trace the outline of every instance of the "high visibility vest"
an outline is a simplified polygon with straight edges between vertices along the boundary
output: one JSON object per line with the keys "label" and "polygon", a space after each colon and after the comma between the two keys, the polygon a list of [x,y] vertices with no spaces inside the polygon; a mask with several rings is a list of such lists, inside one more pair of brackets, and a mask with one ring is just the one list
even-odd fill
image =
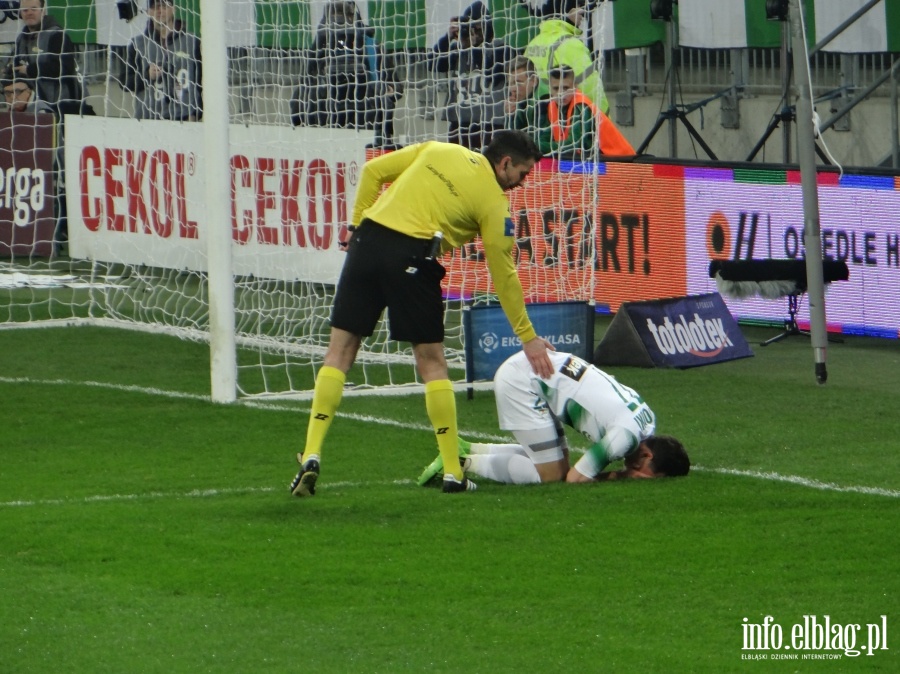
{"label": "high visibility vest", "polygon": [[617,156],[635,155],[636,153],[633,147],[609,118],[593,104],[591,100],[577,89],[572,99],[568,104],[565,113],[565,125],[560,122],[558,101],[551,99],[548,105],[548,115],[551,125],[551,133],[554,141],[561,142],[567,139],[571,128],[575,105],[580,104],[585,105],[592,110],[597,120],[600,151],[602,155]]}
{"label": "high visibility vest", "polygon": [[547,19],[542,22],[538,33],[525,48],[524,55],[532,61],[539,80],[535,95],[538,99],[548,93],[548,69],[564,65],[571,67],[575,73],[577,87],[604,111],[609,110],[609,105],[598,70],[596,69],[593,56],[580,37],[583,33],[580,29],[562,19]]}

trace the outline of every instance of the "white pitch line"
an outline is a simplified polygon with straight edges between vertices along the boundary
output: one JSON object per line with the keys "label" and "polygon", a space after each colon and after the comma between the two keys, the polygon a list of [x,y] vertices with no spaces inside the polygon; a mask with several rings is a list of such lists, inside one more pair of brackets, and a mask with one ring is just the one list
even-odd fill
{"label": "white pitch line", "polygon": [[[243,494],[272,493],[280,490],[273,487],[247,487],[243,488],[197,489],[185,492],[150,492],[143,494],[120,494],[87,496],[82,498],[60,499],[25,500],[0,502],[0,508],[28,507],[151,500],[202,498]],[[787,476],[772,472],[765,472],[691,466],[696,471],[738,476],[792,484],[820,490],[847,493],[857,493],[894,498],[900,498],[900,491],[860,486],[842,486],[796,476]],[[356,488],[368,486],[400,486],[413,484],[409,478],[399,480],[369,481],[341,481],[328,483],[328,489]]]}
{"label": "white pitch line", "polygon": [[[282,491],[273,487],[247,487],[243,488],[197,489],[184,492],[149,492],[142,494],[127,494],[95,495],[78,498],[60,499],[20,500],[16,501],[0,502],[0,508],[29,507],[53,505],[66,505],[111,502],[121,502],[150,500],[203,498],[241,494],[255,494]],[[414,483],[410,478],[401,480],[367,481],[348,481],[328,482],[328,489],[353,488],[368,486],[381,486],[408,485]],[[283,491],[287,494],[287,486]]]}
{"label": "white pitch line", "polygon": [[[90,381],[76,381],[60,379],[48,380],[38,380],[25,377],[13,378],[0,376],[0,383],[58,386],[84,386],[126,392],[139,393],[176,399],[185,399],[203,402],[211,402],[210,396],[204,395],[169,391],[155,388]],[[339,412],[340,418],[363,422],[397,427],[411,430],[432,431],[432,426],[398,420],[345,412]],[[239,400],[234,404],[264,410],[307,414],[311,411],[309,407],[296,406],[252,400]],[[508,440],[507,436],[466,431],[467,437],[500,442]]]}
{"label": "white pitch line", "polygon": [[[753,471],[723,468],[712,468],[694,465],[692,470],[793,484],[807,488],[844,493],[855,493],[893,498],[900,498],[900,491],[883,488],[851,485],[845,486],[792,475],[783,475],[775,472]],[[154,388],[89,381],[51,380],[37,380],[29,378],[12,378],[0,376],[0,383],[19,383],[45,385],[86,386],[172,398],[210,402],[210,396],[170,391]],[[431,431],[432,426],[368,415],[340,412],[339,417],[345,419],[412,430]],[[266,410],[309,414],[310,408],[249,400],[236,402],[236,404]],[[175,494],[122,495],[87,497],[83,500],[130,500],[145,498],[203,496],[204,492],[197,491],[179,495]],[[499,442],[508,442],[508,436],[465,430],[460,432],[468,438]],[[386,483],[329,483],[333,486],[355,487],[365,484],[406,484],[408,479]],[[51,504],[56,501],[24,502],[0,502],[0,506]],[[241,490],[211,490],[211,495],[221,495],[241,492]],[[273,490],[271,488],[249,488],[242,490],[248,492]],[[573,452],[584,451],[573,446]]]}
{"label": "white pitch line", "polygon": [[211,396],[170,391],[148,387],[143,387],[131,385],[125,385],[91,381],[74,381],[61,379],[49,380],[38,380],[25,377],[12,378],[0,376],[0,383],[58,386],[82,386],[127,392],[132,392],[177,399],[187,399],[206,402],[211,402]]}
{"label": "white pitch line", "polygon": [[701,466],[692,466],[692,470],[728,475],[738,476],[778,482],[794,484],[799,486],[821,490],[848,493],[856,493],[894,498],[900,498],[900,491],[874,487],[858,486],[844,486],[799,476],[787,475],[782,475],[776,472],[743,470],[723,468],[709,468]]}

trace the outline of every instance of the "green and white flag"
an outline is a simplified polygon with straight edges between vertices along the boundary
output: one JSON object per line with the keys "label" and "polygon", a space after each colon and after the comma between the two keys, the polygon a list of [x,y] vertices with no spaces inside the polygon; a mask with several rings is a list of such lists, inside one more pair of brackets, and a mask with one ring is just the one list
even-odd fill
{"label": "green and white flag", "polygon": [[6,44],[14,42],[18,33],[20,28],[18,18],[18,12],[13,9],[7,9],[0,12],[0,44]]}
{"label": "green and white flag", "polygon": [[[882,0],[826,45],[822,50],[848,53],[871,52],[893,52],[900,51],[900,0]],[[867,4],[868,0],[843,0],[839,3],[832,0],[814,0],[814,27],[815,43],[819,42],[853,14]]]}
{"label": "green and white flag", "polygon": [[[460,16],[474,0],[370,0],[366,3],[359,2],[360,8],[366,5],[368,24],[376,28],[376,41],[390,49],[413,48],[430,48],[446,33],[451,18]],[[606,50],[646,46],[662,41],[665,36],[666,28],[664,23],[650,19],[649,0],[617,0],[599,3],[592,15],[595,47]],[[520,0],[483,0],[491,12],[495,34],[515,48],[524,48],[539,30],[540,20],[529,13]],[[543,5],[542,0],[527,0],[535,8]]]}
{"label": "green and white flag", "polygon": [[[679,21],[679,43],[684,46],[710,48],[776,47],[781,45],[782,22],[767,20],[764,0],[680,0],[678,7]],[[825,51],[850,53],[900,51],[900,0],[881,0],[825,47]],[[811,46],[817,43],[869,2],[869,0],[803,0],[807,43]]]}
{"label": "green and white flag", "polygon": [[681,0],[678,7],[679,44],[683,46],[709,48],[775,47],[781,45],[781,22],[766,20],[765,0]]}
{"label": "green and white flag", "polygon": [[[252,46],[303,49],[313,46],[315,34],[329,0],[218,0],[225,3],[227,27],[226,43],[231,47]],[[375,42],[390,50],[431,48],[447,31],[451,18],[460,15],[475,0],[355,0],[363,20],[375,29]],[[74,41],[80,44],[125,45],[146,27],[146,0],[137,0],[140,14],[128,23],[118,16],[117,0],[47,0],[48,11],[61,23]],[[649,0],[617,0],[598,3],[592,15],[595,48],[606,50],[647,46],[665,39],[666,23],[650,19]],[[524,48],[537,32],[541,21],[529,13],[520,0],[482,0],[488,7],[493,18],[495,35],[517,48]],[[176,0],[176,16],[182,20],[187,30],[200,36],[199,0]],[[12,42],[22,26],[12,11],[0,23],[0,42]],[[681,7],[755,4],[762,5],[761,0],[680,0]],[[543,5],[542,0],[528,0],[535,8]]]}
{"label": "green and white flag", "polygon": [[594,27],[594,35],[600,37],[600,42],[596,46],[606,50],[647,46],[664,40],[666,33],[666,22],[650,19],[649,1],[645,0],[617,0],[613,2],[600,2],[593,13]]}

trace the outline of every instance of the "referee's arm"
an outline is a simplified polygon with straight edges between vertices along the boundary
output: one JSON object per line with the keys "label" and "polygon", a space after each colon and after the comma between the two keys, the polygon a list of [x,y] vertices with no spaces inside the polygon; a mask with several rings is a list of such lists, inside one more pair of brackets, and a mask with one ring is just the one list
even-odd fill
{"label": "referee's arm", "polygon": [[512,236],[505,236],[502,230],[490,227],[486,227],[481,230],[487,264],[491,277],[502,307],[513,330],[523,344],[523,350],[535,373],[544,379],[552,376],[554,369],[547,350],[555,350],[552,346],[537,334],[527,314],[522,287],[511,254],[513,241]]}

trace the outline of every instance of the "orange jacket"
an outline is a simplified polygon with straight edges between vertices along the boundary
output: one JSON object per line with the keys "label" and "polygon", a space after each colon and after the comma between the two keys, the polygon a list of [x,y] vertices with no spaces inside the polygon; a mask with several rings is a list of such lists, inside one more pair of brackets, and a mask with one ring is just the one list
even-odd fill
{"label": "orange jacket", "polygon": [[570,129],[575,106],[580,103],[589,107],[594,113],[598,126],[598,135],[601,154],[611,156],[621,156],[636,155],[635,150],[610,119],[594,105],[592,101],[580,91],[576,90],[575,94],[566,107],[566,123],[563,127],[559,122],[559,106],[555,99],[551,99],[548,106],[548,114],[551,124],[551,129],[553,140],[559,142],[566,139]]}

